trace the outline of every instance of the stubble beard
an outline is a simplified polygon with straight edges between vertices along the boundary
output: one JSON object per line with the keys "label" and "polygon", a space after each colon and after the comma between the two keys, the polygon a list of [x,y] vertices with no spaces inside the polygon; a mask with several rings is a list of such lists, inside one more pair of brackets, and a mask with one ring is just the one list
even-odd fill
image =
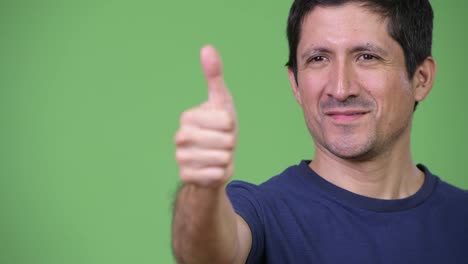
{"label": "stubble beard", "polygon": [[412,115],[410,115],[405,118],[406,119],[399,128],[391,130],[391,134],[387,134],[377,125],[368,129],[368,133],[365,135],[355,135],[354,128],[351,126],[342,126],[343,130],[341,134],[336,136],[333,138],[328,137],[327,131],[320,127],[317,132],[309,122],[307,122],[310,134],[313,138],[316,147],[326,154],[330,154],[341,159],[345,160],[361,162],[371,161],[383,156],[389,155],[396,142],[406,133],[410,133]]}
{"label": "stubble beard", "polygon": [[[317,143],[327,151],[333,155],[341,159],[355,161],[365,161],[372,160],[377,154],[382,147],[377,145],[376,138],[376,130],[370,132],[370,134],[366,135],[364,139],[356,139],[352,132],[346,133],[347,131],[344,132],[345,135],[341,136],[337,139],[329,139],[325,138],[322,140],[317,140]],[[344,128],[344,130],[352,130],[349,128]]]}

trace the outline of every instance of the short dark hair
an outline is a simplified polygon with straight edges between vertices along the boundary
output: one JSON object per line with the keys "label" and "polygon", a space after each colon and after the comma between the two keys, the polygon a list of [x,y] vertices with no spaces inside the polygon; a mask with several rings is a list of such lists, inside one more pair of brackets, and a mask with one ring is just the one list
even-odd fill
{"label": "short dark hair", "polygon": [[287,34],[289,46],[289,59],[286,64],[294,73],[297,83],[297,49],[301,35],[301,30],[303,22],[307,14],[311,12],[316,6],[336,6],[351,2],[359,3],[382,16],[389,19],[388,28],[389,35],[400,44],[404,52],[405,61],[408,78],[412,79],[415,73],[416,69],[427,57],[431,56],[433,23],[433,10],[428,0],[295,0],[291,7],[288,19],[287,28]]}

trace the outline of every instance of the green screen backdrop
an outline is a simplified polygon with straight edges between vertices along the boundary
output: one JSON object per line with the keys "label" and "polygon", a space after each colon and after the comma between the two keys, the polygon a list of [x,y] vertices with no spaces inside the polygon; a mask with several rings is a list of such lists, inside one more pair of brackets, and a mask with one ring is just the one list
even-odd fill
{"label": "green screen backdrop", "polygon": [[[178,127],[180,112],[202,102],[208,96],[199,64],[199,48],[206,43],[216,45],[223,57],[227,82],[233,94],[238,112],[240,132],[235,178],[259,183],[280,172],[288,166],[313,156],[312,142],[289,86],[286,73],[287,45],[285,34],[286,19],[291,1],[222,1],[92,0],[75,1],[63,0],[21,1],[5,0],[0,5],[0,263],[15,264],[174,263],[170,247],[171,205],[178,181],[178,174],[174,156],[173,136]],[[463,168],[467,164],[468,130],[465,100],[468,96],[466,76],[467,48],[468,2],[455,0],[432,0],[435,11],[434,54],[438,64],[438,76],[432,92],[416,111],[413,132],[413,152],[415,160],[425,164],[442,179],[468,190],[468,175]]]}

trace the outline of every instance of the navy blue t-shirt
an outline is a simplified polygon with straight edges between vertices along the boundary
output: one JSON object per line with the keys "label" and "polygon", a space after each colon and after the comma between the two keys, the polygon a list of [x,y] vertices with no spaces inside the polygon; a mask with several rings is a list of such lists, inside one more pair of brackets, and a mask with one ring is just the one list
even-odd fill
{"label": "navy blue t-shirt", "polygon": [[227,186],[227,192],[235,210],[249,224],[252,234],[252,245],[247,263],[312,263],[329,264],[345,263],[349,264],[356,263],[389,264],[416,263],[468,263],[468,192],[457,188],[442,181],[420,164],[419,168],[425,172],[425,180],[420,190],[413,195],[404,199],[392,200],[375,199],[355,194],[330,183],[311,170],[307,161],[303,161],[298,165],[291,167],[259,186],[235,180]]}

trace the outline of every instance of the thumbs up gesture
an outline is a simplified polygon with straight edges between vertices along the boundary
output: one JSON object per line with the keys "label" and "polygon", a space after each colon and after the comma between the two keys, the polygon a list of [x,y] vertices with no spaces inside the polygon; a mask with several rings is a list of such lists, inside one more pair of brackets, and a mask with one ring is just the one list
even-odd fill
{"label": "thumbs up gesture", "polygon": [[224,185],[233,175],[234,163],[233,158],[237,140],[237,120],[232,97],[224,82],[222,65],[220,57],[216,50],[210,46],[206,46],[201,49],[200,60],[208,88],[208,100],[197,107],[187,110],[181,115],[180,122],[180,127],[175,136],[176,152],[176,160],[178,164],[180,177],[185,184],[194,184],[203,187],[218,187]]}

